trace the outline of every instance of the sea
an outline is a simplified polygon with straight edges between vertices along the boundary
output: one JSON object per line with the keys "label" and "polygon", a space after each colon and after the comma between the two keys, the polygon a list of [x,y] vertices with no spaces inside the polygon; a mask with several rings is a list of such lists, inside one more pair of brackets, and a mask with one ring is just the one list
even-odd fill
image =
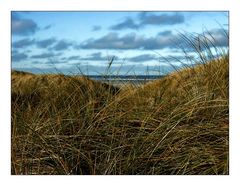
{"label": "sea", "polygon": [[163,78],[165,76],[161,75],[105,75],[107,76],[101,75],[88,75],[87,77],[94,80],[99,81],[110,84],[116,86],[120,86],[132,84],[131,85],[139,86],[144,84],[150,81]]}

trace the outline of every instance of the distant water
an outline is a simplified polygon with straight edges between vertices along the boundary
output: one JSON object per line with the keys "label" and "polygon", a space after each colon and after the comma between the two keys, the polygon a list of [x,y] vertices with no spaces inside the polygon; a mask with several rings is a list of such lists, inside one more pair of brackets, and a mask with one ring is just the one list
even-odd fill
{"label": "distant water", "polygon": [[141,85],[146,83],[152,80],[159,79],[165,76],[159,75],[110,75],[106,76],[102,75],[88,75],[89,78],[95,80],[111,84],[119,86],[126,84]]}

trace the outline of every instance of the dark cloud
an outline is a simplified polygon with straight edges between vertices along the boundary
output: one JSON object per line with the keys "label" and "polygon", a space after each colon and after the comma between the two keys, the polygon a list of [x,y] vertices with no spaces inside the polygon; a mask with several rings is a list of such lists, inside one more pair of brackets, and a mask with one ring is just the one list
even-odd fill
{"label": "dark cloud", "polygon": [[[26,38],[28,39],[23,39],[13,42],[12,47],[15,48],[25,48],[29,46],[35,45],[39,48],[46,48],[52,46],[55,42],[56,44],[57,40],[54,38],[52,38],[41,40],[30,39]],[[55,46],[56,50],[60,50],[62,48],[66,49],[64,48],[66,47],[65,44],[69,44],[67,42],[63,41],[59,41],[58,42]]]}
{"label": "dark cloud", "polygon": [[92,38],[87,40],[75,48],[90,49],[112,49],[117,50],[138,49],[150,50],[163,49],[167,48],[170,49],[184,48],[186,50],[190,50],[194,47],[189,43],[185,37],[192,40],[192,41],[196,40],[196,37],[200,36],[200,38],[206,38],[213,43],[215,47],[221,47],[228,46],[228,37],[223,29],[215,29],[199,34],[186,33],[180,34],[176,34],[169,30],[164,31],[159,33],[155,36],[149,37],[139,36],[134,33],[131,33],[121,36],[114,32],[109,33],[101,38],[95,39]]}
{"label": "dark cloud", "polygon": [[47,64],[51,65],[60,64],[66,64],[69,62],[67,61],[62,60],[64,61],[62,61],[57,58],[49,58],[47,62],[44,63]]}
{"label": "dark cloud", "polygon": [[229,40],[228,37],[228,30],[220,29],[213,29],[209,31],[203,33],[203,37],[205,37],[211,41],[214,46],[221,47],[227,47],[229,45],[228,40]]}
{"label": "dark cloud", "polygon": [[144,55],[135,56],[130,58],[126,58],[129,60],[127,61],[138,62],[142,62],[146,61],[157,60],[158,59],[155,55],[147,54],[142,54]]}
{"label": "dark cloud", "polygon": [[[190,53],[198,53],[197,49],[198,50],[202,51],[206,51],[206,50],[210,52],[209,50],[213,50],[213,48],[214,48],[220,52],[219,47],[228,47],[229,43],[228,45],[229,38],[228,40],[228,31],[223,29],[214,29],[206,31],[205,31],[199,34],[197,33],[183,33],[179,34],[178,39],[174,42],[176,43],[175,45],[181,50],[179,51],[184,51]],[[213,53],[215,52],[213,51],[212,51]]]}
{"label": "dark cloud", "polygon": [[55,54],[57,53],[47,52],[49,53],[44,53],[36,55],[31,56],[31,58],[38,59],[52,58],[57,56],[61,55],[61,53]]}
{"label": "dark cloud", "polygon": [[44,49],[50,47],[52,47],[48,49],[52,49],[58,51],[65,50],[72,46],[73,46],[72,42],[67,41],[63,40],[59,40],[59,41],[54,38],[50,38],[41,40],[30,39],[26,38],[28,39],[23,39],[13,42],[12,45],[13,48],[25,48],[33,45],[38,47],[39,48]]}
{"label": "dark cloud", "polygon": [[127,34],[121,37],[116,33],[110,33],[98,39],[90,39],[84,42],[83,43],[83,44],[78,46],[78,48],[87,49],[138,49],[144,49],[149,50],[156,49],[160,49],[169,47],[169,48],[173,47],[172,39],[174,39],[175,35],[171,34],[166,37],[162,37],[158,36],[146,38],[142,36],[138,36],[134,33]]}
{"label": "dark cloud", "polygon": [[97,25],[94,25],[96,26],[93,26],[92,31],[97,31],[101,30],[101,26]]}
{"label": "dark cloud", "polygon": [[138,42],[135,34],[129,34],[122,37],[119,37],[117,33],[110,33],[98,39],[94,40],[95,39],[90,39],[86,41],[81,45],[78,47],[85,49],[133,49],[138,47],[136,46]]}
{"label": "dark cloud", "polygon": [[[111,55],[107,56],[102,56],[102,53],[100,52],[95,52],[97,53],[93,53],[87,56],[88,57],[73,56],[69,57],[68,60],[74,60],[89,61],[106,61],[114,56]],[[115,55],[114,58],[115,56],[115,60],[118,59]]]}
{"label": "dark cloud", "polygon": [[42,48],[46,48],[52,45],[56,42],[56,39],[54,38],[48,38],[50,39],[41,40],[36,42],[37,47]]}
{"label": "dark cloud", "polygon": [[97,53],[93,53],[89,55],[86,57],[81,57],[77,55],[71,56],[67,58],[66,59],[66,60],[71,61],[77,60],[80,61],[108,61],[109,58],[110,60],[113,56],[115,60],[119,58],[117,57],[112,55],[106,56],[102,56],[102,53],[100,52],[95,52]]}
{"label": "dark cloud", "polygon": [[11,19],[12,33],[13,35],[26,36],[27,36],[35,34],[35,32],[39,29],[37,24],[32,20],[31,19],[27,19],[21,18],[18,14],[14,13],[12,13],[12,21]]}
{"label": "dark cloud", "polygon": [[30,46],[35,44],[35,40],[33,39],[23,39],[15,42],[13,42],[12,47],[15,48],[22,48]]}
{"label": "dark cloud", "polygon": [[115,30],[130,29],[138,29],[139,27],[139,25],[135,23],[132,19],[128,17],[129,18],[127,18],[122,22],[118,24],[111,26],[110,29]]}
{"label": "dark cloud", "polygon": [[52,49],[56,50],[57,51],[65,50],[69,48],[71,45],[72,47],[72,43],[64,40],[60,40],[60,42],[59,40],[55,46],[54,45]]}
{"label": "dark cloud", "polygon": [[27,55],[23,53],[19,53],[16,51],[14,51],[12,55],[12,61],[15,62],[19,62],[27,59],[29,57]]}
{"label": "dark cloud", "polygon": [[62,60],[66,60],[65,59],[72,61],[70,60],[80,60],[82,58],[79,56],[71,56]]}
{"label": "dark cloud", "polygon": [[43,28],[43,30],[47,30],[51,28],[53,26],[51,24],[46,26]]}
{"label": "dark cloud", "polygon": [[172,25],[184,23],[185,19],[183,14],[178,13],[172,14],[163,14],[157,15],[147,12],[142,12],[144,13],[140,13],[138,17],[139,17],[140,23],[141,26],[150,25]]}
{"label": "dark cloud", "polygon": [[89,57],[82,58],[82,60],[93,61],[105,61],[109,58],[106,56],[102,56],[101,52],[96,52],[98,53],[93,53],[88,56]]}
{"label": "dark cloud", "polygon": [[[103,56],[101,52],[96,52],[98,53],[93,53],[89,55],[86,57],[81,58],[80,56],[71,56],[67,58],[67,60],[71,60],[88,61],[107,61],[112,58],[114,57],[114,60],[122,59],[117,56],[113,55],[109,55]],[[136,56],[132,57],[123,59],[132,62],[141,62],[153,60],[157,60],[159,58],[155,55],[148,54],[145,54]]]}
{"label": "dark cloud", "polygon": [[123,21],[110,27],[111,30],[115,30],[132,29],[138,29],[144,27],[148,25],[172,25],[184,23],[185,21],[184,15],[182,14],[177,13],[173,14],[165,14],[157,15],[152,13],[146,12],[141,12],[143,13],[139,13],[137,21],[134,21],[132,18],[128,17]]}
{"label": "dark cloud", "polygon": [[192,55],[187,55],[189,56],[183,55],[168,55],[166,56],[158,56],[158,58],[157,58],[159,62],[172,63],[180,62],[181,63],[185,63],[193,60],[196,56]]}
{"label": "dark cloud", "polygon": [[141,54],[143,55],[133,56],[135,57],[126,58],[128,61],[133,62],[145,62],[155,60],[153,61],[160,62],[167,62],[165,63],[174,62],[187,62],[187,60],[190,60],[194,58],[194,56],[192,55],[187,56],[187,57],[183,55],[175,55],[169,56],[171,55],[165,56],[156,55],[150,54]]}
{"label": "dark cloud", "polygon": [[158,33],[158,36],[166,36],[164,37],[168,36],[172,36],[172,31],[168,30],[161,32]]}

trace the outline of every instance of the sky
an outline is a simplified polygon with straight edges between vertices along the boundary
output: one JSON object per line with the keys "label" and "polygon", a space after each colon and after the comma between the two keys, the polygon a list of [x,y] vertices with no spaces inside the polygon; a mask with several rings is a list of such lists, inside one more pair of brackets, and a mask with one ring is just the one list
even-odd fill
{"label": "sky", "polygon": [[[228,42],[224,31],[228,31],[228,12],[142,12],[45,12],[18,12],[14,11],[11,15],[12,55],[12,69],[21,70],[37,73],[56,73],[61,72],[67,74],[71,74],[82,73],[92,75],[98,75],[105,74],[109,63],[113,58],[113,62],[109,73],[114,74],[135,74],[140,75],[147,74],[165,74],[172,70],[172,64],[176,66],[181,66],[178,60],[186,61],[182,49],[189,51],[189,56],[194,57],[190,47],[185,45],[181,38],[181,34],[197,34],[210,33],[215,39],[217,47],[228,47]],[[169,63],[164,62],[167,58]]]}

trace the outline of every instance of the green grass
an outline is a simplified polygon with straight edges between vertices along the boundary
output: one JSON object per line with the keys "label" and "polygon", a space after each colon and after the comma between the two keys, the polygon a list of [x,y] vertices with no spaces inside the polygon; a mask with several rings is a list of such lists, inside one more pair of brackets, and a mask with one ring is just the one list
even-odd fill
{"label": "green grass", "polygon": [[46,74],[40,75],[14,71],[12,73],[12,162],[12,174],[56,174],[131,175],[142,174],[146,175],[183,174],[229,174],[228,164],[229,160],[228,148],[229,124],[229,88],[228,69],[229,61],[228,54],[219,50],[220,57],[213,60],[210,46],[206,45],[206,40],[199,43],[192,43],[196,46],[203,44],[205,50],[196,49],[196,54],[200,55],[199,65],[192,67],[186,67],[159,80],[156,80],[139,87],[129,86],[124,86],[119,89],[110,85],[98,83],[85,77]]}

